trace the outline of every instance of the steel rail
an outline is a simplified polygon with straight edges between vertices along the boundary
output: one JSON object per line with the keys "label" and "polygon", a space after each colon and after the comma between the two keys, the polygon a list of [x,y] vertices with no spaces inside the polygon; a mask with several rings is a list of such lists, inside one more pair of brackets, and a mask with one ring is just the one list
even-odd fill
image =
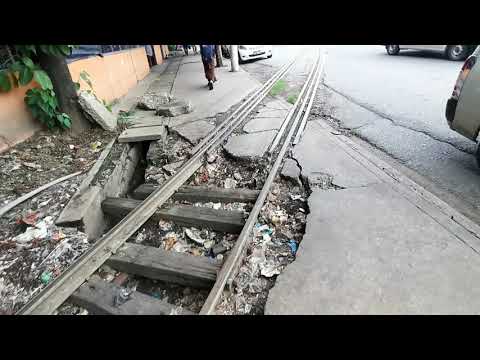
{"label": "steel rail", "polygon": [[[267,94],[275,82],[270,81],[268,86],[261,91],[256,93],[258,98],[254,101],[254,105],[246,107],[235,120],[230,116],[232,124],[227,123],[225,128],[217,128],[212,139],[183,164],[174,176],[169,179],[149,196],[136,208],[132,211],[120,222],[100,238],[94,246],[88,250],[58,277],[37,295],[21,308],[17,314],[21,315],[34,314],[51,314],[59,306],[91,275],[135,233],[155,212],[158,208],[170,198],[181,185],[201,167],[206,152],[221,143],[248,114]],[[293,64],[294,60],[281,71],[272,77],[276,79],[283,77]]]}
{"label": "steel rail", "polygon": [[[256,221],[267,196],[272,183],[277,173],[284,156],[290,144],[290,140],[294,133],[300,117],[296,117],[283,144],[261,191],[238,238],[230,254],[227,258],[218,275],[215,283],[200,312],[200,315],[209,315],[213,314],[227,282],[233,278],[240,264],[241,256],[246,248],[250,234]],[[320,66],[313,66],[311,76],[316,71],[321,71]],[[307,88],[307,80],[303,88]],[[298,107],[299,102],[295,103]],[[315,64],[319,65],[319,61]]]}

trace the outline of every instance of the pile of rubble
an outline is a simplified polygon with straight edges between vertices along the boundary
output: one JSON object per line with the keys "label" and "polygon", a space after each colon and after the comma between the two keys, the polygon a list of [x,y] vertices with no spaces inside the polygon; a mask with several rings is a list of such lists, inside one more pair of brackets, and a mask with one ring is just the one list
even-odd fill
{"label": "pile of rubble", "polygon": [[146,156],[147,164],[145,172],[145,183],[156,184],[160,185],[176,173],[177,170],[189,156],[189,151],[192,147],[188,142],[177,136],[172,134],[165,139],[151,142]]}
{"label": "pile of rubble", "polygon": [[146,92],[140,99],[137,105],[138,108],[144,110],[155,111],[157,116],[175,117],[184,114],[190,113],[194,110],[192,105],[190,101],[186,101],[177,99],[166,93],[162,94],[158,94],[153,92]]}
{"label": "pile of rubble", "polygon": [[189,181],[189,185],[208,185],[220,187],[228,189],[240,188],[255,189],[261,189],[268,174],[269,168],[268,163],[264,158],[256,162],[237,161],[230,159],[222,149],[218,149],[207,158],[207,164],[200,168]]}
{"label": "pile of rubble", "polygon": [[270,288],[274,285],[276,276],[280,274],[287,265],[294,261],[296,252],[305,230],[306,216],[308,209],[305,190],[299,186],[294,186],[283,179],[274,183],[263,207],[249,243],[246,256],[233,283],[232,292],[226,291],[223,296],[222,302],[218,305],[216,310],[217,314],[263,314],[264,308]]}
{"label": "pile of rubble", "polygon": [[86,234],[79,231],[75,228],[56,227],[54,220],[59,211],[58,200],[53,201],[50,209],[45,208],[55,198],[50,197],[46,200],[42,198],[32,199],[33,203],[38,203],[38,211],[26,211],[15,219],[13,223],[5,224],[6,220],[2,220],[2,229],[4,233],[0,245],[0,313],[14,313],[40,290],[61,274],[69,265],[90,247]]}

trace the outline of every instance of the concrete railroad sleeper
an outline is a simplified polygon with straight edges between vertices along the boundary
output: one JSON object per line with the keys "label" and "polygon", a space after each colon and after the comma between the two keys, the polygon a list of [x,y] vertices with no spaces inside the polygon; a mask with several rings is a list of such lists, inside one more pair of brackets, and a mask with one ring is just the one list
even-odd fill
{"label": "concrete railroad sleeper", "polygon": [[[207,153],[214,150],[221,143],[245,120],[247,116],[265,97],[278,79],[282,78],[294,64],[296,58],[279,70],[258,90],[245,101],[219,126],[208,136],[208,140],[204,141],[184,164],[178,169],[177,173],[156,189],[143,201],[131,211],[118,223],[98,240],[90,249],[79,258],[57,278],[48,285],[22,308],[17,314],[23,315],[32,314],[52,314],[66,299],[77,300],[85,305],[85,296],[98,297],[98,293],[109,294],[113,291],[111,286],[103,286],[91,277],[100,266],[109,260],[132,235],[143,226],[146,221],[155,214],[160,207],[200,168]],[[150,304],[146,312],[157,311],[158,307],[154,304]],[[166,313],[168,309],[163,308],[162,304],[160,313]],[[170,313],[177,313],[172,304]],[[83,300],[79,300],[79,294],[84,294]],[[108,307],[102,306],[103,311],[108,312]],[[189,274],[190,279],[193,274]],[[185,259],[181,260],[185,263]]]}

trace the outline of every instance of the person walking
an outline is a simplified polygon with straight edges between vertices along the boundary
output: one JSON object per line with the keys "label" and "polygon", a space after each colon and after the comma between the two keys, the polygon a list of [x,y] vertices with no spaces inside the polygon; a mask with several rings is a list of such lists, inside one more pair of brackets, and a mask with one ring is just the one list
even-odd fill
{"label": "person walking", "polygon": [[208,81],[208,86],[210,90],[213,90],[213,82],[217,81],[215,74],[215,60],[216,56],[215,49],[215,45],[200,45],[200,49],[205,75]]}

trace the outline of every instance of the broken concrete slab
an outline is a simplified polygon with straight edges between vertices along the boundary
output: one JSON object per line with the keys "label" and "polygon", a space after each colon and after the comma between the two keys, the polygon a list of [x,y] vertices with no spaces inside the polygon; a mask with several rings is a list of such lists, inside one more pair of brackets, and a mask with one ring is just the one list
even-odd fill
{"label": "broken concrete slab", "polygon": [[117,124],[117,120],[115,116],[92,94],[82,91],[78,97],[78,102],[82,109],[88,116],[90,118],[99,125],[106,131],[115,131]]}
{"label": "broken concrete slab", "polygon": [[150,116],[141,117],[137,118],[133,118],[130,122],[129,120],[129,128],[149,127],[153,126],[166,125],[166,117],[158,116],[153,114]]}
{"label": "broken concrete slab", "polygon": [[137,142],[151,140],[156,140],[161,139],[164,135],[166,131],[166,127],[162,125],[160,126],[153,126],[147,127],[131,128],[124,130],[117,140],[121,143],[130,142]]}
{"label": "broken concrete slab", "polygon": [[291,159],[286,159],[282,168],[280,175],[287,180],[294,182],[295,184],[299,184],[300,182],[300,169],[297,164],[295,160]]}
{"label": "broken concrete slab", "polygon": [[102,192],[102,188],[98,186],[92,186],[83,189],[75,194],[60,214],[55,223],[60,226],[77,227],[82,231],[86,233],[89,239],[94,239],[101,235],[106,226],[102,210],[101,211]]}
{"label": "broken concrete slab", "polygon": [[171,96],[167,93],[159,93],[146,92],[139,100],[137,106],[140,109],[154,111],[160,106],[168,103],[172,100]]}
{"label": "broken concrete slab", "polygon": [[243,129],[245,132],[250,133],[271,130],[278,130],[280,129],[285,118],[285,116],[280,116],[278,117],[256,117],[248,122]]}
{"label": "broken concrete slab", "polygon": [[199,141],[212,132],[215,126],[211,124],[204,120],[197,121],[181,125],[175,127],[169,128],[170,131],[177,134],[189,142],[193,145],[196,145]]}
{"label": "broken concrete slab", "polygon": [[175,100],[177,101],[172,101],[168,103],[157,106],[156,111],[156,115],[170,117],[175,117],[183,114],[187,114],[193,112],[193,107],[191,103],[192,102],[180,100]]}
{"label": "broken concrete slab", "polygon": [[435,220],[385,183],[380,183],[358,188],[325,191],[314,189],[308,200],[310,212],[307,219],[306,233],[297,251],[296,259],[277,279],[275,286],[270,292],[265,310],[266,314],[465,314],[480,314],[480,288],[477,280],[480,276],[480,258],[476,252]]}
{"label": "broken concrete slab", "polygon": [[328,175],[332,177],[332,184],[344,188],[364,186],[371,184],[380,182],[380,179],[354,159],[340,147],[327,137],[324,132],[314,120],[307,123],[302,140],[294,149],[294,157],[302,167],[302,175],[308,178],[310,182],[315,183],[315,178],[319,175]]}
{"label": "broken concrete slab", "polygon": [[134,143],[125,145],[125,148],[121,155],[119,160],[108,180],[105,184],[102,192],[104,197],[122,197],[139,184],[134,184],[136,169],[142,158],[142,144],[138,143]]}
{"label": "broken concrete slab", "polygon": [[234,136],[231,136],[228,141],[223,147],[228,154],[234,158],[245,160],[254,160],[263,157],[276,134],[276,131],[267,131],[263,132]]}

